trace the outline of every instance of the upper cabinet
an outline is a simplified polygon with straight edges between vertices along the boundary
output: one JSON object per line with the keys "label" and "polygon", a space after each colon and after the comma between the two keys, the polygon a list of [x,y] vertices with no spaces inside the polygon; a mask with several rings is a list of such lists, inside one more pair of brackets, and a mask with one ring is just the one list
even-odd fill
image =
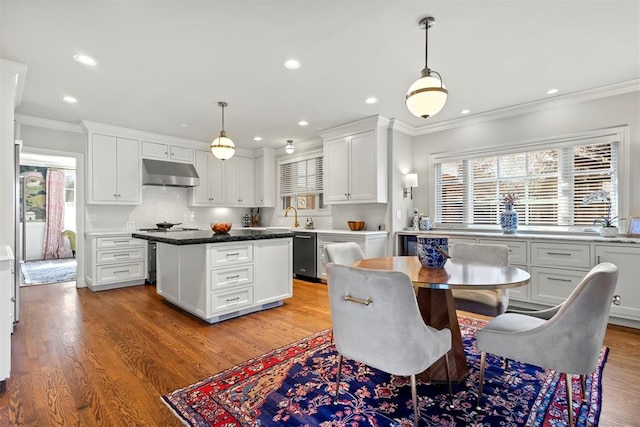
{"label": "upper cabinet", "polygon": [[239,156],[235,155],[234,157],[224,161],[224,174],[226,185],[226,196],[227,206],[245,206],[249,207],[254,206],[254,169],[253,158]]}
{"label": "upper cabinet", "polygon": [[96,133],[89,133],[87,204],[110,204],[137,205],[141,204],[141,171],[140,140]]}
{"label": "upper cabinet", "polygon": [[190,206],[225,206],[224,187],[224,177],[223,179],[224,166],[223,162],[212,155],[210,151],[205,151],[195,150],[195,167],[200,179],[199,185],[188,190],[188,202]]}
{"label": "upper cabinet", "polygon": [[254,177],[255,195],[254,206],[259,207],[275,207],[276,203],[276,155],[274,149],[264,148],[254,150]]}
{"label": "upper cabinet", "polygon": [[362,120],[319,132],[324,140],[324,199],[326,204],[383,203],[388,202],[387,179],[388,175],[387,156],[388,151],[387,142],[387,129],[388,121],[378,116],[373,116]]}
{"label": "upper cabinet", "polygon": [[167,160],[186,163],[194,163],[194,150],[191,148],[157,142],[143,141],[142,144],[142,158],[146,158],[163,160]]}

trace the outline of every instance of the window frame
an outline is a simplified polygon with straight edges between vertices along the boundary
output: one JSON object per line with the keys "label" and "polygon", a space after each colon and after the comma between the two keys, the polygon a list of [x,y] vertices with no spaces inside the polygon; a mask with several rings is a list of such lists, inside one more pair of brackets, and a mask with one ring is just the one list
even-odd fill
{"label": "window frame", "polygon": [[[628,217],[630,187],[629,166],[629,126],[614,127],[580,132],[569,134],[495,145],[488,145],[482,148],[442,152],[429,154],[428,190],[431,194],[427,197],[430,203],[429,213],[432,218],[436,219],[437,188],[436,165],[448,162],[469,160],[478,158],[554,149],[560,149],[606,142],[618,141],[617,171],[618,197],[618,227],[622,230],[626,225],[624,219]],[[584,231],[590,227],[582,225],[518,225],[519,230],[528,231],[561,232],[569,232]],[[435,222],[433,227],[481,230],[500,230],[500,225],[478,224],[460,224]]]}
{"label": "window frame", "polygon": [[[276,217],[284,217],[285,213],[285,210],[281,208],[283,197],[280,190],[281,186],[281,165],[318,158],[322,158],[323,162],[323,175],[325,174],[324,155],[323,149],[314,149],[316,150],[307,151],[302,153],[298,153],[284,157],[279,157],[277,163],[277,196]],[[304,210],[300,211],[299,215],[319,217],[320,216],[331,216],[332,212],[331,205],[327,205],[325,200],[324,209]],[[322,192],[324,195],[324,186]]]}

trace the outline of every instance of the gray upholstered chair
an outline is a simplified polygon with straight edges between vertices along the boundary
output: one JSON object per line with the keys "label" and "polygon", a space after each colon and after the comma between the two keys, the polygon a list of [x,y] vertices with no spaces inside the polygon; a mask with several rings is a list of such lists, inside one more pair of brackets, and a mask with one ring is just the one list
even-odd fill
{"label": "gray upholstered chair", "polygon": [[[327,266],[329,296],[332,319],[334,341],[339,355],[336,383],[335,402],[338,398],[343,356],[394,375],[410,376],[414,413],[414,426],[419,423],[415,375],[424,371],[441,358],[451,349],[451,333],[449,329],[438,330],[426,325],[421,317],[411,281],[406,274],[399,272],[363,269],[330,263]],[[449,366],[448,358],[445,357],[448,375]],[[451,384],[449,380],[449,394],[451,399]]]}
{"label": "gray upholstered chair", "polygon": [[[508,306],[509,300],[508,291],[505,289],[489,289],[485,290],[461,289],[455,289],[451,291],[454,298],[456,309],[491,316],[496,316],[505,312]],[[509,248],[504,245],[480,244],[455,243],[451,245],[450,254],[452,259],[493,265],[508,266],[509,254]]]}
{"label": "gray upholstered chair", "polygon": [[357,261],[364,259],[364,254],[358,244],[354,242],[341,242],[337,243],[332,243],[324,246],[324,249],[328,262],[344,265],[352,266]]}
{"label": "gray upholstered chair", "polygon": [[505,313],[495,318],[477,333],[477,345],[481,352],[481,362],[478,401],[479,406],[483,388],[486,352],[557,371],[565,374],[569,424],[573,427],[573,411],[571,387],[572,375],[589,375],[596,369],[603,342],[609,315],[610,307],[618,276],[618,268],[612,263],[601,263],[593,268],[574,290],[557,312],[549,320],[517,313]]}

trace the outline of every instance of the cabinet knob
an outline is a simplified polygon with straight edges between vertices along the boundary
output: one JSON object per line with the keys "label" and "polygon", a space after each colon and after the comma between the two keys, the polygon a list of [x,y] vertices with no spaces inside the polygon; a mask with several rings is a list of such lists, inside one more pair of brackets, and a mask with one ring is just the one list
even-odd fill
{"label": "cabinet knob", "polygon": [[615,305],[621,305],[621,296],[619,295],[614,295],[612,299],[612,303]]}

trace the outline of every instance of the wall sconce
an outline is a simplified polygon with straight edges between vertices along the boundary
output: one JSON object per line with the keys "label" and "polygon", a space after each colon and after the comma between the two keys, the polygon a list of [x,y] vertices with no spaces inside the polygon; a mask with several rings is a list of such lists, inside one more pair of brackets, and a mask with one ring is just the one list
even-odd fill
{"label": "wall sconce", "polygon": [[412,191],[413,187],[418,187],[418,177],[417,173],[410,173],[403,176],[403,195],[405,198],[409,196],[412,200]]}

